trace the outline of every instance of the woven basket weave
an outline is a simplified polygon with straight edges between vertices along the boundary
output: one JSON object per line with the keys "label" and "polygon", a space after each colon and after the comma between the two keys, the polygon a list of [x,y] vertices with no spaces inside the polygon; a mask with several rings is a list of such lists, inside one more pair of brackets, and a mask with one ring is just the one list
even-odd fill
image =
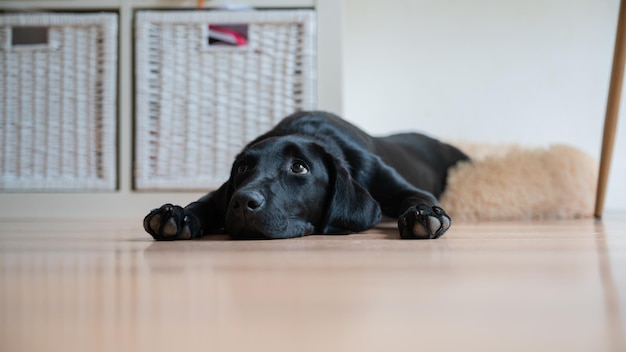
{"label": "woven basket weave", "polygon": [[[204,11],[140,11],[136,19],[136,125],[135,188],[140,189],[208,189],[217,187],[228,178],[232,161],[245,144],[268,130],[281,118],[296,111],[313,108],[316,104],[315,41],[315,13],[309,10],[236,12]],[[242,47],[219,47],[209,45],[206,33],[209,25],[247,24],[248,44]]]}
{"label": "woven basket weave", "polygon": [[[0,14],[0,147],[0,190],[113,190],[116,186],[116,164],[115,160],[117,45],[117,14],[25,14]],[[34,45],[13,45],[12,35],[14,27],[47,27],[47,43]]]}

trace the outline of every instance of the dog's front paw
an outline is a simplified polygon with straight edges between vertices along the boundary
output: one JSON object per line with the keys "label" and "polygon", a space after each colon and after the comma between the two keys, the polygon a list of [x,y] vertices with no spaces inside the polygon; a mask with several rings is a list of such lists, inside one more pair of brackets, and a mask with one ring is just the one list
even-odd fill
{"label": "dog's front paw", "polygon": [[152,210],[144,219],[144,229],[156,240],[182,240],[200,237],[202,233],[198,220],[192,215],[186,213],[182,207],[170,204],[166,204],[158,208]]}
{"label": "dog's front paw", "polygon": [[430,206],[421,204],[410,208],[402,215],[398,218],[398,227],[400,232],[400,236],[405,239],[434,239],[439,237],[447,231],[451,224],[451,219],[442,208],[435,206]]}

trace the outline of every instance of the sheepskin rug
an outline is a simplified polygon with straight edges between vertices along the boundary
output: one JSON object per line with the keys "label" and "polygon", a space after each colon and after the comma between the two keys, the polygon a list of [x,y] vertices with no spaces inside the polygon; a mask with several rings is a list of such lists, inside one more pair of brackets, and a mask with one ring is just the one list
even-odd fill
{"label": "sheepskin rug", "polygon": [[566,219],[592,217],[595,198],[598,164],[594,158],[574,147],[563,145],[555,145],[543,148],[462,143],[452,143],[472,158],[471,162],[461,163],[449,171],[446,190],[440,200],[442,206],[455,221],[522,220]]}

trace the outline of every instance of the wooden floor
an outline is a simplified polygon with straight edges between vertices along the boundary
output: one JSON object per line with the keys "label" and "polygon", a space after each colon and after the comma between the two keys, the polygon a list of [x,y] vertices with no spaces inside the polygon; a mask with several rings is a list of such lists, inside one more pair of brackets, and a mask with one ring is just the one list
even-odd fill
{"label": "wooden floor", "polygon": [[399,241],[392,225],[362,234],[335,237],[319,236],[287,240],[235,242],[223,238],[186,242],[153,242],[143,231],[139,220],[96,221],[0,222],[0,351],[336,351],[626,351],[626,215],[608,215],[603,222],[584,220],[562,222],[455,224],[443,239],[427,241]]}

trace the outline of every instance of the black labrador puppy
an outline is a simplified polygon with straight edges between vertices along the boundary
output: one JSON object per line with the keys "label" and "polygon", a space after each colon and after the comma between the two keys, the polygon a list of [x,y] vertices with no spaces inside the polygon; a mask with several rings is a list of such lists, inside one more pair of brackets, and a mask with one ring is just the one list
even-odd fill
{"label": "black labrador puppy", "polygon": [[450,218],[438,204],[437,199],[444,190],[449,167],[469,158],[455,147],[417,133],[398,134],[380,138],[373,137],[337,116],[323,112],[299,112],[287,117],[271,130],[247,145],[234,161],[229,179],[219,189],[184,207],[167,204],[150,212],[144,219],[144,229],[157,240],[174,240],[191,239],[214,233],[228,233],[233,239],[256,238],[288,238],[316,234],[343,234],[363,231],[371,228],[381,220],[381,215],[397,218],[400,237],[410,239],[434,239],[444,234],[451,224]]}

